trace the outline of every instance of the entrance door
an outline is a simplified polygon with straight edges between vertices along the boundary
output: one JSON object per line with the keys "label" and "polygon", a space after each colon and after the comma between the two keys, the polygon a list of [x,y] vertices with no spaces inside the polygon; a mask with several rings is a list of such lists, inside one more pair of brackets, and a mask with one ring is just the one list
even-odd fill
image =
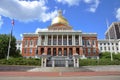
{"label": "entrance door", "polygon": [[53,56],[56,56],[56,48],[53,48]]}
{"label": "entrance door", "polygon": [[64,48],[64,56],[67,56],[67,48]]}
{"label": "entrance door", "polygon": [[74,64],[73,60],[69,60],[68,62],[68,66],[71,67],[75,66],[74,65]]}
{"label": "entrance door", "polygon": [[58,56],[62,56],[62,49],[60,47],[58,50]]}
{"label": "entrance door", "polygon": [[47,59],[46,66],[48,67],[52,67],[52,60],[51,59]]}
{"label": "entrance door", "polygon": [[65,67],[65,60],[55,60],[55,67]]}

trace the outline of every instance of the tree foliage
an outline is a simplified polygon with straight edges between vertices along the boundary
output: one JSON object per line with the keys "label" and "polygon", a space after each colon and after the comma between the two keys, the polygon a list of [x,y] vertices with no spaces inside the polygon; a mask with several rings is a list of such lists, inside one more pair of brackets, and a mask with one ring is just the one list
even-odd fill
{"label": "tree foliage", "polygon": [[[0,34],[0,60],[2,58],[6,58],[7,56],[8,48],[10,36],[9,34]],[[16,49],[16,38],[13,36],[11,36],[11,40],[10,49],[10,54],[8,54],[12,57],[20,56],[19,55],[19,53]]]}
{"label": "tree foliage", "polygon": [[[111,52],[102,52],[100,55],[100,59],[111,59]],[[115,53],[117,54],[113,53],[112,52],[113,59],[116,60],[120,60],[120,53]]]}

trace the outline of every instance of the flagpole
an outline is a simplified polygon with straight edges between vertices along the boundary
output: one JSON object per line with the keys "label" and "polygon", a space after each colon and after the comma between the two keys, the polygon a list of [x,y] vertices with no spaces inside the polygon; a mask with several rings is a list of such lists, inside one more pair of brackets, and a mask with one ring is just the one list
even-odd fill
{"label": "flagpole", "polygon": [[[111,46],[110,37],[110,33],[108,29],[108,38],[110,47],[110,51],[111,61],[113,61],[113,56],[111,50]],[[109,30],[109,25],[108,20],[106,20],[107,27]]]}
{"label": "flagpole", "polygon": [[12,34],[14,23],[14,21],[12,21],[12,25],[11,32],[9,38],[10,36],[9,42],[7,55],[7,61],[9,59],[9,55],[11,46],[10,47],[11,42]]}

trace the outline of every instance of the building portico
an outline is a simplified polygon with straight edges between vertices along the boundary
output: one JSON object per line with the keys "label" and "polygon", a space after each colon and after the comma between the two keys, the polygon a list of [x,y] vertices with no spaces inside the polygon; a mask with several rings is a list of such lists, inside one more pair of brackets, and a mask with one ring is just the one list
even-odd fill
{"label": "building portico", "polygon": [[61,30],[60,34],[57,30],[56,32],[54,31],[51,31],[47,32],[39,32],[38,41],[38,54],[42,54],[45,53],[49,55],[56,56],[66,56],[70,55],[68,56],[72,55],[71,56],[75,53],[83,55],[81,54],[83,54],[82,48],[81,44],[82,46],[82,36],[81,31],[76,32],[72,31],[74,32],[68,31],[70,32],[66,31],[67,32],[63,31],[63,33]]}

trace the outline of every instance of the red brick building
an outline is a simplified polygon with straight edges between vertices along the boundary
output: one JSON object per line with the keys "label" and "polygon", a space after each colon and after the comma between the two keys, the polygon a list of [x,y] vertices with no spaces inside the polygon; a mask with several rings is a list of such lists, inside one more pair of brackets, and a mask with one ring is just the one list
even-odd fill
{"label": "red brick building", "polygon": [[28,34],[30,33],[23,34],[22,51],[23,58],[24,57],[39,57],[43,54],[54,57],[55,56],[74,56],[72,55],[76,54],[80,57],[78,58],[99,58],[98,47],[97,34],[95,33],[82,33],[82,31],[77,31],[73,30],[71,26],[70,26],[68,22],[62,15],[61,11],[59,11],[58,14],[58,16],[53,19],[51,24],[48,28],[48,30],[44,31],[39,31],[37,34],[33,33]]}

